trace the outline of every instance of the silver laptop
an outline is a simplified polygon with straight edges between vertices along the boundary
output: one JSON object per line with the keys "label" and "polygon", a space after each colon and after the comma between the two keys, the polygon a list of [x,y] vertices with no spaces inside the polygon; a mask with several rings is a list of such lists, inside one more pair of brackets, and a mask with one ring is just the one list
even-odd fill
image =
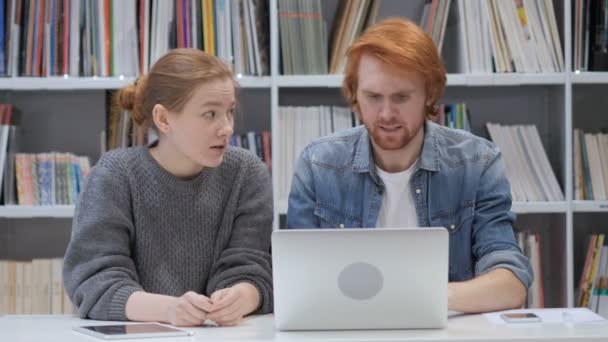
{"label": "silver laptop", "polygon": [[378,229],[323,229],[277,230],[272,233],[272,256],[273,268],[275,324],[278,330],[319,330],[376,329],[443,328],[447,322],[447,298],[449,242],[448,233],[445,228],[412,228]]}

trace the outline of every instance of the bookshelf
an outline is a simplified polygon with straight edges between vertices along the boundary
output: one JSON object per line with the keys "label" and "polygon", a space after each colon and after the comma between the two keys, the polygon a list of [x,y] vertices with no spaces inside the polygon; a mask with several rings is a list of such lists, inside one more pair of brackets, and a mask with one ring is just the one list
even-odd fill
{"label": "bookshelf", "polygon": [[[585,227],[607,221],[608,201],[575,201],[573,196],[572,167],[572,128],[583,128],[592,131],[608,125],[607,117],[598,113],[608,106],[608,72],[578,72],[567,66],[564,72],[543,74],[527,73],[499,74],[459,73],[450,61],[458,53],[456,47],[448,43],[453,37],[449,31],[456,25],[452,20],[456,10],[450,9],[445,45],[442,54],[448,68],[448,86],[442,103],[466,102],[471,111],[473,132],[486,137],[485,121],[507,124],[535,124],[538,128],[542,142],[566,199],[560,202],[513,202],[513,209],[518,215],[516,228],[540,233],[546,247],[543,251],[543,274],[549,307],[572,306],[575,302],[575,288],[578,283],[582,255],[580,242],[588,231]],[[21,124],[28,130],[23,139],[23,152],[67,151],[89,156],[93,162],[99,157],[99,134],[105,124],[105,91],[116,89],[133,81],[133,77],[70,77],[43,78],[23,77],[0,78],[0,102],[14,104],[30,117]],[[270,74],[266,76],[243,76],[237,78],[243,89],[240,100],[244,113],[237,121],[237,131],[271,129],[275,218],[274,229],[278,228],[287,210],[287,200],[278,196],[278,183],[281,161],[277,156],[280,144],[279,119],[279,106],[296,105],[345,105],[341,95],[342,75],[283,75],[280,68],[281,56],[279,29],[278,0],[269,0]],[[0,206],[0,227],[36,227],[42,229],[49,221],[54,225],[68,225],[74,211],[74,206],[30,207]],[[572,65],[572,0],[553,0],[566,66]],[[404,16],[417,21],[425,1],[382,0],[377,17]],[[8,246],[10,240],[20,241],[34,230],[10,228],[10,234],[0,228],[0,246]],[[322,0],[323,17],[330,30],[337,8],[338,0]],[[26,255],[35,256],[40,250],[26,248]],[[53,247],[49,257],[57,257],[61,248]]]}
{"label": "bookshelf", "polygon": [[[573,247],[573,207],[571,201],[571,159],[570,132],[572,128],[571,107],[572,72],[545,74],[472,74],[460,73],[447,63],[448,85],[443,101],[447,103],[465,102],[471,109],[471,113],[479,113],[479,120],[513,124],[535,124],[539,129],[544,146],[567,200],[560,202],[513,202],[513,210],[518,213],[517,226],[539,234],[551,248],[542,249],[543,278],[547,284],[545,293],[549,298],[546,302],[547,306],[571,306],[574,298]],[[340,96],[341,75],[280,75],[277,61],[280,57],[278,15],[275,6],[271,4],[271,53],[273,86],[271,92],[273,127],[278,127],[279,106],[326,105],[345,105]],[[401,15],[416,20],[424,1],[383,1],[378,16]],[[570,1],[559,1],[554,2],[562,37],[570,37]],[[278,190],[279,176],[275,171],[273,175],[276,219],[275,224],[283,223],[278,219],[287,209],[286,198],[280,198]],[[336,8],[336,1],[323,1],[323,15],[330,28]],[[277,152],[279,132],[273,129],[273,151]],[[483,130],[483,125],[477,122],[472,132],[479,134]],[[457,55],[446,45],[443,57]],[[567,38],[561,42],[566,52],[570,46]],[[570,53],[565,53],[565,64],[570,65]],[[277,170],[278,161],[273,157],[273,170]]]}

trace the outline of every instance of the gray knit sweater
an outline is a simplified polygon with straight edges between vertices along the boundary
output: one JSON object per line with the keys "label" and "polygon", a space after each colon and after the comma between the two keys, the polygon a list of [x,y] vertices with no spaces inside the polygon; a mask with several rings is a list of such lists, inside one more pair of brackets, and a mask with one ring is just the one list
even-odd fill
{"label": "gray knit sweater", "polygon": [[260,292],[261,305],[256,313],[271,313],[273,306],[271,261],[269,250],[273,216],[271,183],[268,170],[258,158],[243,149],[228,147],[223,162],[218,168],[206,168],[192,180],[180,180],[162,168],[151,155],[147,147],[134,147],[105,153],[89,175],[84,190],[79,199],[73,223],[71,239],[65,256],[63,272],[65,289],[78,309],[80,317],[104,320],[126,320],[125,307],[128,297],[135,291],[142,290],[152,293],[179,296],[190,290],[206,295],[241,281],[253,283]]}

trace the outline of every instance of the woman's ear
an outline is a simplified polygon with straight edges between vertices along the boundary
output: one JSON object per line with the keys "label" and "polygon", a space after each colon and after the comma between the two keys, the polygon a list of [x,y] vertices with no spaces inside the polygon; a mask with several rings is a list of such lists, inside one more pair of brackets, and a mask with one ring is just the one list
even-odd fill
{"label": "woman's ear", "polygon": [[157,128],[160,133],[166,134],[170,131],[170,127],[168,118],[169,114],[168,110],[161,104],[157,104],[153,107],[153,111],[152,115],[154,124]]}

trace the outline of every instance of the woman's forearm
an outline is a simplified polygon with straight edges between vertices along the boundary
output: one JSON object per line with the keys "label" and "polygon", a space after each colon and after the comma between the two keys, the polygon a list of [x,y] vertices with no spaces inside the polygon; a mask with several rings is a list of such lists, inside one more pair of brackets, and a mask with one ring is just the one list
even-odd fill
{"label": "woman's forearm", "polygon": [[172,304],[176,299],[175,297],[163,295],[147,293],[142,291],[135,292],[128,298],[125,309],[126,318],[132,321],[169,323],[169,311]]}

